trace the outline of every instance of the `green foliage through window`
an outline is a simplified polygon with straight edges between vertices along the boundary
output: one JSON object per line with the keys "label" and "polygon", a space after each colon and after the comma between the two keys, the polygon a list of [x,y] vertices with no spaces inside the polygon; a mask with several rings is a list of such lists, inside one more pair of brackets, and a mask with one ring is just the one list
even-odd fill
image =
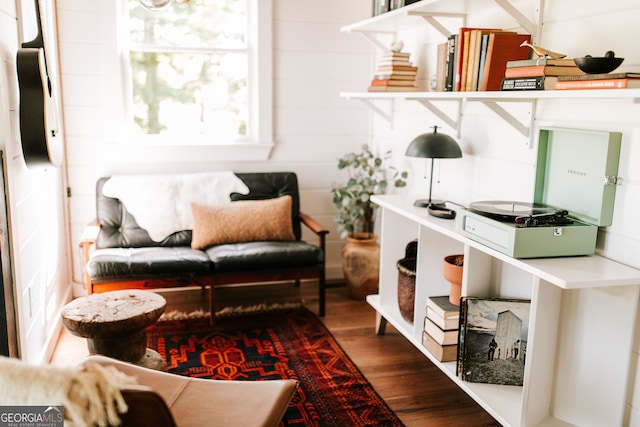
{"label": "green foliage through window", "polygon": [[225,143],[246,139],[249,104],[247,31],[248,25],[246,0],[183,0],[160,12],[151,12],[140,6],[137,0],[129,0],[130,57],[133,101],[133,112],[135,128],[142,134],[175,136],[186,143],[191,142],[190,137],[216,138],[217,142]]}

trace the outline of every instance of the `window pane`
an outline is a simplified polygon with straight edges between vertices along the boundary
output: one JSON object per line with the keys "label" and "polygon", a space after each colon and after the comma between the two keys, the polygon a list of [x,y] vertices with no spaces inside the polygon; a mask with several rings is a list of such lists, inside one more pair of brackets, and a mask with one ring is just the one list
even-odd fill
{"label": "window pane", "polygon": [[194,48],[212,47],[227,49],[245,49],[247,27],[246,6],[246,0],[189,0],[175,1],[169,9],[158,12],[151,12],[142,7],[137,0],[129,0],[130,28],[130,38],[133,45],[189,47]]}
{"label": "window pane", "polygon": [[141,6],[138,0],[129,0],[130,58],[133,100],[133,117],[136,130],[142,134],[171,136],[175,143],[195,144],[196,140],[185,135],[200,136],[196,141],[209,144],[246,140],[249,114],[248,82],[249,64],[246,42],[248,38],[247,0],[174,0],[169,8],[156,12],[151,12]]}
{"label": "window pane", "polygon": [[246,136],[248,107],[247,76],[248,68],[246,54],[154,53],[131,52],[134,118],[136,127],[141,133],[152,134],[175,135],[178,141],[188,144],[194,142],[183,138],[187,135],[214,135],[217,140],[208,143],[238,141]]}

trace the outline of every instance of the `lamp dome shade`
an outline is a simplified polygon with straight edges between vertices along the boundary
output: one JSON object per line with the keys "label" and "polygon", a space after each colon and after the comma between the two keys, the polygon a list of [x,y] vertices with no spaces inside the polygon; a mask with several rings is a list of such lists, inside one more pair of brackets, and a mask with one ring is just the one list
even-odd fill
{"label": "lamp dome shade", "polygon": [[434,127],[434,132],[422,134],[416,137],[409,145],[406,151],[405,155],[410,157],[429,158],[458,158],[462,157],[462,152],[460,147],[454,139],[449,135],[437,133],[437,127]]}

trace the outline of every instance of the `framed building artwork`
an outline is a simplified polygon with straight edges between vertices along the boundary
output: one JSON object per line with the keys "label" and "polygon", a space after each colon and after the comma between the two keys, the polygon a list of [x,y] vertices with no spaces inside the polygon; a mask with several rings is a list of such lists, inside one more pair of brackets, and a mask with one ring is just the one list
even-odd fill
{"label": "framed building artwork", "polygon": [[460,330],[459,336],[457,368],[459,376],[465,381],[483,383],[522,386],[523,382],[526,359],[527,342],[530,307],[530,300],[489,298],[463,297],[461,303]]}

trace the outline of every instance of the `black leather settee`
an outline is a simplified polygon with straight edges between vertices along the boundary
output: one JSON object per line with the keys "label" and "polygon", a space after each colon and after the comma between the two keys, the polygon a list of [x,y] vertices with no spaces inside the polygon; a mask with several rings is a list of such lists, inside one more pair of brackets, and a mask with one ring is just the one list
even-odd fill
{"label": "black leather settee", "polygon": [[[329,231],[300,210],[297,176],[291,172],[233,174],[250,190],[244,194],[233,192],[229,195],[230,203],[223,204],[211,211],[193,209],[194,227],[174,232],[162,239],[152,239],[148,231],[140,226],[136,218],[119,198],[106,196],[102,190],[112,177],[99,178],[96,187],[96,222],[84,234],[80,244],[84,251],[87,293],[126,289],[151,289],[197,285],[210,288],[209,308],[213,321],[215,310],[215,287],[228,285],[317,279],[319,289],[319,316],[325,315],[325,236]],[[303,224],[319,238],[316,245],[301,240]],[[226,241],[217,243],[207,240],[212,232],[226,234]],[[204,195],[215,192],[217,188],[197,188]],[[285,226],[278,225],[272,241],[269,233],[281,219]],[[185,174],[191,183],[198,182],[197,175]],[[278,202],[276,214],[267,208]],[[171,213],[159,212],[158,215],[173,218]],[[141,194],[148,197],[150,190],[143,189]],[[267,238],[261,237],[263,229],[267,229]],[[251,236],[252,231],[259,235],[256,239]],[[285,228],[284,237],[278,231]],[[157,175],[164,180],[166,175]],[[279,219],[270,217],[279,215]]]}

